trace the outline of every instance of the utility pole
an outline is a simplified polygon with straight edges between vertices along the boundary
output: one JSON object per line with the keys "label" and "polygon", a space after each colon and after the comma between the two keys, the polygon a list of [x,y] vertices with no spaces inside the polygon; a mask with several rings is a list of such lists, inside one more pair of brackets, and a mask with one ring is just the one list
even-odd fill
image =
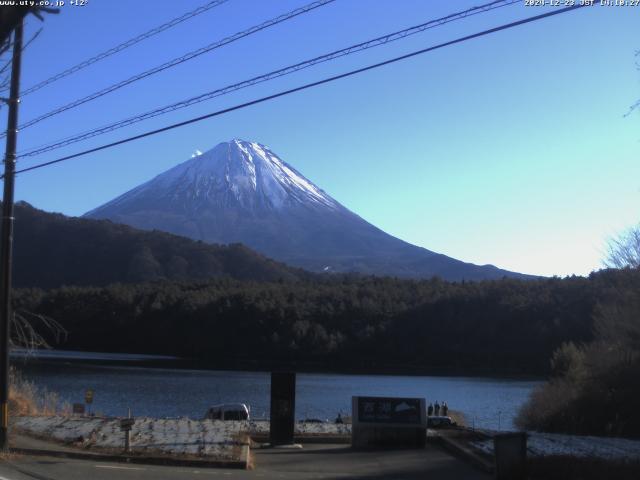
{"label": "utility pole", "polygon": [[0,415],[0,450],[8,450],[8,438],[9,342],[10,328],[12,320],[11,297],[12,275],[12,259],[14,212],[14,185],[16,158],[19,96],[22,46],[23,40],[23,23],[22,18],[16,25],[14,32],[14,38],[10,92],[10,96],[8,100],[8,115],[6,145],[6,150],[4,162],[4,182],[0,246]]}

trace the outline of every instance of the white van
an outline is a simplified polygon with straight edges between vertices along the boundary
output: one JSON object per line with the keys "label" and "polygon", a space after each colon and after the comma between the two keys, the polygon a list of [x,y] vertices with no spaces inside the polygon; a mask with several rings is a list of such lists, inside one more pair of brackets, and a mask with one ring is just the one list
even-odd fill
{"label": "white van", "polygon": [[205,415],[205,419],[218,420],[249,420],[249,408],[244,404],[239,403],[235,404],[223,404],[211,406],[207,411]]}

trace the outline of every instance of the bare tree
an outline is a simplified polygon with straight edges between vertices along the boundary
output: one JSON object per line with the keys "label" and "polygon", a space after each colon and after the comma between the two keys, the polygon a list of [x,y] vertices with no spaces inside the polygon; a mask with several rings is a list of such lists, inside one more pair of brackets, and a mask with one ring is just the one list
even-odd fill
{"label": "bare tree", "polygon": [[[640,223],[614,238],[610,239],[608,243],[606,257],[604,261],[604,265],[609,268],[636,268],[640,267]],[[630,106],[629,110],[625,116],[631,115],[635,111],[640,111],[640,99]],[[636,60],[636,67],[640,72],[640,50],[635,52]]]}
{"label": "bare tree", "polygon": [[640,267],[640,223],[622,233],[608,242],[608,251],[604,263],[608,268],[636,268]]}

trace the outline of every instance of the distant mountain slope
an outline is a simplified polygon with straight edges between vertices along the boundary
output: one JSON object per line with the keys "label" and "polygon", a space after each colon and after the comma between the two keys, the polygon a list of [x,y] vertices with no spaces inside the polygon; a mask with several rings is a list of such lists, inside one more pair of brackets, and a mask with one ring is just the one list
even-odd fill
{"label": "distant mountain slope", "polygon": [[500,278],[504,276],[522,278],[527,276],[488,265],[480,266],[460,261],[410,244],[388,234],[367,222],[340,204],[262,144],[233,139],[175,167],[113,200],[85,214],[87,218],[105,218],[144,229],[157,229],[213,243],[242,243],[272,258],[313,271],[351,272],[406,277],[426,277],[439,276],[448,280]]}
{"label": "distant mountain slope", "polygon": [[263,280],[294,279],[308,274],[266,258],[242,245],[219,246],[204,243],[162,232],[140,231],[128,226],[115,224],[109,221],[74,218],[42,211],[20,201],[15,208],[14,285],[18,287],[40,287],[47,288],[65,285],[104,285],[116,282],[135,282],[164,279],[177,280],[188,280],[227,276],[242,280]]}

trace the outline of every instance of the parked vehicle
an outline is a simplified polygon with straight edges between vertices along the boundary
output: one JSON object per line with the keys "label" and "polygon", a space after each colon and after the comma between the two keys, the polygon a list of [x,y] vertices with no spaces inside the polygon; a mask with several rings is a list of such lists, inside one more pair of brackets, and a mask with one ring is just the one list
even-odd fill
{"label": "parked vehicle", "polygon": [[448,416],[427,416],[427,428],[445,428],[451,426],[456,426],[456,422],[452,418]]}
{"label": "parked vehicle", "polygon": [[218,420],[249,420],[249,408],[244,404],[239,403],[235,404],[223,404],[211,406],[207,411],[205,415],[205,419]]}
{"label": "parked vehicle", "polygon": [[323,420],[316,418],[306,418],[304,419],[299,421],[299,423],[328,423],[328,420]]}

